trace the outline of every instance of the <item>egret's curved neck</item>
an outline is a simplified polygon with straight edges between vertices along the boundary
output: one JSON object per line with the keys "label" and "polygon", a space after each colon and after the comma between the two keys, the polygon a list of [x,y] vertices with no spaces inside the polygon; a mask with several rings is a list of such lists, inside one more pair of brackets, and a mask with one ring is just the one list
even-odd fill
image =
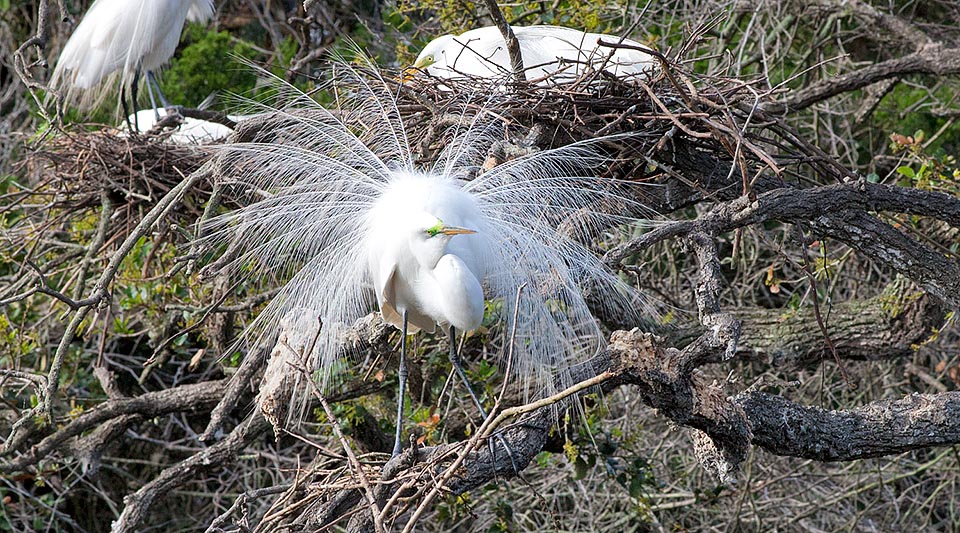
{"label": "egret's curved neck", "polygon": [[425,240],[413,238],[410,242],[410,248],[419,265],[423,268],[431,270],[435,269],[441,258],[447,253],[447,249],[451,236],[445,235],[439,235]]}

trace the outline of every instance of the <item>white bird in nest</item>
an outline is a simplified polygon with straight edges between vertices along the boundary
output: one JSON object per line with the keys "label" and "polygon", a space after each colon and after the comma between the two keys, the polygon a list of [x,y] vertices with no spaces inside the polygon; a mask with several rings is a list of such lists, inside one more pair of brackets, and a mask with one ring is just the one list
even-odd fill
{"label": "white bird in nest", "polygon": [[[519,42],[526,80],[544,84],[573,81],[588,73],[602,71],[628,81],[649,74],[657,64],[656,59],[644,50],[650,49],[635,41],[611,35],[592,33],[559,26],[538,25],[525,27],[511,26]],[[511,63],[504,38],[497,27],[490,26],[470,30],[459,35],[448,34],[434,39],[423,48],[412,68],[425,71],[432,76],[443,79],[484,78],[503,78],[511,73]],[[412,72],[408,70],[404,78],[410,80]]]}
{"label": "white bird in nest", "polygon": [[[221,141],[227,138],[235,130],[223,124],[184,116],[177,127],[171,132],[167,138],[170,142],[187,145],[201,145]],[[126,118],[126,124],[137,124],[139,131],[148,132],[169,114],[166,108],[140,110],[135,115],[131,115]],[[251,117],[240,115],[227,115],[227,118],[235,122],[247,119]]]}
{"label": "white bird in nest", "polygon": [[155,72],[173,56],[186,20],[204,22],[212,17],[214,9],[213,0],[95,0],[73,33],[61,52],[51,82],[52,87],[63,92],[67,101],[86,109],[98,105],[120,83],[120,103],[126,110],[125,91],[129,86],[134,109],[141,75],[145,74],[147,88],[153,109],[157,108],[154,90],[165,108],[168,104],[156,81]]}
{"label": "white bird in nest", "polygon": [[[477,329],[486,317],[489,324],[488,352],[496,355],[526,393],[547,393],[570,384],[569,369],[605,347],[605,337],[587,302],[583,287],[589,286],[593,301],[622,313],[643,313],[640,297],[602,264],[587,245],[606,229],[637,221],[622,214],[643,209],[622,184],[590,173],[604,163],[598,139],[537,152],[479,171],[492,144],[503,140],[507,128],[487,102],[463,102],[463,124],[444,133],[443,150],[431,165],[418,165],[392,87],[367,59],[372,74],[362,74],[346,62],[336,64],[329,89],[339,106],[331,112],[291,86],[282,86],[289,103],[279,108],[263,107],[260,112],[276,112],[278,128],[262,141],[216,147],[231,170],[226,183],[250,189],[257,201],[211,220],[202,239],[215,247],[229,246],[237,255],[229,264],[242,276],[286,279],[281,290],[243,335],[251,346],[274,334],[285,315],[306,311],[322,328],[303,366],[327,388],[342,356],[340,333],[378,306],[384,320],[402,330],[395,454],[400,452],[408,334],[443,330],[449,337],[449,358],[482,415],[487,414],[460,366],[455,334]],[[303,407],[308,389],[302,386],[292,405]],[[296,364],[277,366],[272,360],[269,367],[295,373]]]}

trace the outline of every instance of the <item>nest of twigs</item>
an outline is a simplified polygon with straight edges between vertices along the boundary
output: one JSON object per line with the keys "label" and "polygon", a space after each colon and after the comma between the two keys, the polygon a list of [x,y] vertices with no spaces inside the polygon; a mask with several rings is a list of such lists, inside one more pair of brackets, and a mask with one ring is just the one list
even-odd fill
{"label": "nest of twigs", "polygon": [[[52,132],[25,155],[22,166],[25,175],[29,176],[33,199],[43,201],[52,209],[68,212],[101,206],[105,198],[116,207],[124,207],[132,213],[145,206],[150,207],[187,176],[202,166],[209,158],[209,154],[198,146],[169,142],[170,131],[162,132],[133,133],[113,128],[88,131],[78,127],[69,127],[62,131]],[[199,214],[199,208],[191,205],[185,215]]]}
{"label": "nest of twigs", "polygon": [[[473,107],[502,117],[525,133],[516,141],[520,148],[543,149],[601,136],[626,135],[607,144],[611,162],[604,175],[638,182],[673,177],[683,182],[683,164],[700,165],[705,159],[737,165],[738,170],[754,177],[768,170],[779,175],[783,160],[816,159],[817,149],[794,141],[793,131],[776,113],[784,112],[763,89],[733,78],[698,76],[661,57],[660,68],[650,71],[645,78],[617,79],[605,73],[591,72],[572,82],[551,83],[549,79],[536,83],[469,78],[437,80],[423,73],[399,91],[407,131],[421,158],[430,161],[447,128],[463,120],[464,101],[475,99],[478,93],[488,97]],[[509,147],[493,147],[492,156],[508,159],[517,153]],[[658,160],[661,154],[668,154],[673,163]],[[744,179],[744,189],[751,185]]]}

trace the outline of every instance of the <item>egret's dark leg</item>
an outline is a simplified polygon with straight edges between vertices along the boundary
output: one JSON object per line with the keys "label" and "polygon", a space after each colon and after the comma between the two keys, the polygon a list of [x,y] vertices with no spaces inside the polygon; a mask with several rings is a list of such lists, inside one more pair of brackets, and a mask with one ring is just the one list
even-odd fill
{"label": "egret's dark leg", "polygon": [[449,359],[461,380],[464,384],[473,402],[480,412],[483,419],[487,419],[487,414],[474,391],[462,367],[460,358],[456,344],[456,336],[454,327],[450,325],[449,332],[449,340],[450,344]]}
{"label": "egret's dark leg", "polygon": [[138,88],[141,72],[139,65],[135,70],[131,86],[131,94],[132,96],[131,100],[134,118],[135,131],[139,132],[139,127],[137,113],[138,109],[138,105],[137,101],[138,97]]}
{"label": "egret's dark leg", "polygon": [[[125,84],[121,84],[121,93],[120,98],[125,120],[127,124],[129,130],[132,132],[136,131],[134,125],[130,119],[130,113],[128,103],[126,97],[126,89]],[[134,114],[134,120],[136,120],[136,116]]]}
{"label": "egret's dark leg", "polygon": [[165,108],[171,107],[169,103],[161,89],[153,71],[147,71],[147,80],[148,84],[152,84],[160,101],[161,105]]}
{"label": "egret's dark leg", "polygon": [[[449,332],[449,341],[450,345],[449,358],[458,375],[465,386],[473,402],[478,409],[483,419],[486,420],[487,414],[474,391],[462,367],[461,360],[457,349],[455,328],[450,325]],[[502,436],[498,435],[494,435],[497,440],[501,443],[509,458],[512,466],[515,473],[519,474],[511,448]],[[496,451],[493,441],[490,441],[490,448],[491,454],[495,459]]]}
{"label": "egret's dark leg", "polygon": [[401,349],[398,374],[399,387],[397,413],[395,441],[392,455],[396,456],[400,454],[402,450],[401,441],[401,435],[403,422],[405,389],[407,377],[406,359],[407,337],[408,315],[405,309],[402,314],[402,328]]}

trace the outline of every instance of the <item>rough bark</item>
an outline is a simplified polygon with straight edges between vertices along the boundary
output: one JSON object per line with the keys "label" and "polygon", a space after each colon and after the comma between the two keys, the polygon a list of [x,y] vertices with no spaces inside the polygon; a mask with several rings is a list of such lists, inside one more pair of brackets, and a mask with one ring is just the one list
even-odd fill
{"label": "rough bark", "polygon": [[861,407],[847,410],[830,410],[795,404],[780,396],[757,392],[747,392],[737,395],[734,400],[743,409],[750,421],[753,432],[753,443],[774,454],[813,459],[819,461],[844,461],[895,454],[911,450],[956,444],[960,439],[960,392],[953,391],[937,394],[914,394],[902,399],[876,401]]}
{"label": "rough bark", "polygon": [[[891,359],[910,356],[915,352],[916,346],[931,336],[933,329],[942,323],[945,311],[939,305],[915,286],[902,279],[887,287],[881,296],[861,301],[840,302],[831,307],[826,325],[838,354],[842,359],[857,360]],[[788,310],[740,307],[735,312],[742,322],[743,332],[736,357],[743,359],[758,359],[778,367],[785,365],[800,366],[816,364],[829,357],[826,344],[813,339],[823,339],[812,308]]]}

